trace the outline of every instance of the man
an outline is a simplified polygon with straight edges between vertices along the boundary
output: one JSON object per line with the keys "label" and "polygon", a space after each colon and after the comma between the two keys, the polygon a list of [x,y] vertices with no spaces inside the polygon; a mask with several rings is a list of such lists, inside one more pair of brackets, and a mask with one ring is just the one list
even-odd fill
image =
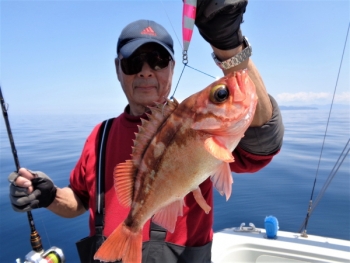
{"label": "man", "polygon": [[[145,20],[138,20],[126,26],[119,37],[115,62],[117,76],[129,103],[124,112],[112,121],[105,152],[104,214],[103,235],[108,236],[126,217],[129,210],[119,204],[113,185],[113,170],[116,165],[129,159],[137,126],[141,124],[140,118],[146,118],[147,107],[156,102],[163,102],[170,92],[175,63],[174,59],[173,42],[167,31],[160,25],[153,21]],[[258,98],[257,109],[250,127],[233,153],[236,162],[230,164],[232,172],[255,172],[268,164],[282,146],[283,126],[277,103],[268,95],[258,71],[249,56],[251,50],[247,39],[243,37],[240,28],[247,1],[204,1],[198,1],[196,24],[201,35],[212,46],[215,56],[215,62],[222,68],[225,75],[231,72],[247,68],[250,76],[256,87]],[[55,187],[50,178],[42,172],[34,172],[21,168],[18,173],[13,173],[9,176],[10,186],[10,197],[14,210],[23,212],[40,207],[45,207],[60,216],[69,218],[79,216],[89,209],[90,215],[90,236],[95,236],[96,184],[96,148],[100,130],[99,123],[88,137],[81,156],[70,176],[70,186],[63,188]],[[195,201],[191,193],[185,199],[184,215],[178,218],[174,233],[168,233],[149,222],[145,224],[143,232],[143,262],[211,262],[210,253],[212,237],[213,213],[205,214]],[[213,187],[211,181],[208,179],[200,185],[201,191],[207,203],[212,206]],[[93,253],[89,256],[91,262]]]}

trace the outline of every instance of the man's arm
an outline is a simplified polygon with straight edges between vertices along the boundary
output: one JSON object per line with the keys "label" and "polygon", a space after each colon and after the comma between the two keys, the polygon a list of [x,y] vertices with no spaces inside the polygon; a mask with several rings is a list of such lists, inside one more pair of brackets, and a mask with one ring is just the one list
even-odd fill
{"label": "man's arm", "polygon": [[57,191],[56,196],[54,200],[47,208],[54,213],[62,217],[68,218],[72,218],[80,215],[84,213],[86,210],[83,204],[79,198],[73,191],[70,187],[66,187],[64,188],[57,188]]}

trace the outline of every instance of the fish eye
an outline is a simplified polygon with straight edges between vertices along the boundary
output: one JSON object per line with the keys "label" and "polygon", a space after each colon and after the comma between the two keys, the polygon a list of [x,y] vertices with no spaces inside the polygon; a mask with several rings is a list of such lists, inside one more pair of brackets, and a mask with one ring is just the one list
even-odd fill
{"label": "fish eye", "polygon": [[225,102],[229,96],[229,92],[226,86],[222,84],[220,84],[213,87],[210,92],[210,96],[209,98],[211,102],[218,104]]}

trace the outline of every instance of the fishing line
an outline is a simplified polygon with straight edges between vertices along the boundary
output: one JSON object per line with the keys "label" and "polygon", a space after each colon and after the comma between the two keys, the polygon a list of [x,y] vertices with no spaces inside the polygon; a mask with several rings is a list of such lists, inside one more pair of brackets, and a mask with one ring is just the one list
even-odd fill
{"label": "fishing line", "polygon": [[173,95],[169,98],[172,99],[173,99],[176,91],[178,87],[180,80],[184,71],[185,67],[188,67],[199,72],[212,78],[216,79],[215,77],[209,74],[204,72],[192,67],[185,63],[184,62],[184,66],[182,70],[176,86],[174,90]]}
{"label": "fishing line", "polygon": [[181,49],[183,48],[180,40],[176,33],[175,29],[170,19],[170,17],[169,17],[164,5],[163,0],[160,0],[162,4],[162,6],[168,19],[168,22],[169,20],[171,26],[178,41],[181,48]]}
{"label": "fishing line", "polygon": [[173,95],[169,98],[172,99],[173,99],[178,86],[183,73],[186,66],[201,73],[210,77],[216,79],[215,77],[209,74],[199,70],[188,65],[184,63],[184,66],[181,73],[176,86],[174,90]]}
{"label": "fishing line", "polygon": [[319,159],[315,177],[312,190],[307,213],[304,223],[304,227],[302,225],[301,230],[303,227],[304,229],[302,236],[307,238],[306,231],[307,226],[308,222],[308,218],[309,220],[312,205],[312,201],[315,188],[316,182],[318,175],[320,164],[323,152],[325,141],[327,134],[330,118],[333,106],[338,83],[341,70],[344,56],[345,53],[350,26],[350,21],[347,30],[347,32],[344,45],[342,54],[340,64],[338,71],[337,77],[333,94],[332,100],[328,117],[322,145]]}
{"label": "fishing line", "polygon": [[[334,177],[343,163],[350,151],[350,147],[348,147],[349,145],[350,139],[349,139],[338,159],[328,177],[324,185],[320,191],[314,202],[311,210],[310,213],[313,211],[323,196],[326,190]],[[347,152],[344,154],[345,150]]]}
{"label": "fishing line", "polygon": [[[180,40],[178,36],[171,20],[169,16],[162,0],[161,0],[162,6],[170,24],[177,39],[181,48],[182,50],[183,48],[183,60],[182,62],[184,65],[181,72],[178,80],[173,93],[170,99],[173,99],[176,92],[186,66],[203,74],[215,79],[215,77],[209,74],[195,68],[188,65],[188,55],[187,50],[185,50],[183,45],[182,45]],[[196,5],[196,1],[192,1],[191,0],[192,4]],[[189,40],[186,44],[187,44],[187,49],[189,45]],[[184,1],[184,4],[186,4],[186,1]]]}
{"label": "fishing line", "polygon": [[49,244],[49,247],[51,247],[51,244],[47,229],[46,228],[45,222],[44,221],[42,217],[41,220],[41,221],[45,231],[45,234]]}
{"label": "fishing line", "polygon": [[188,67],[199,72],[212,78],[217,79],[215,77],[209,74],[199,70],[188,65],[185,65]]}
{"label": "fishing line", "polygon": [[184,66],[182,70],[179,78],[176,86],[174,90],[173,95],[169,98],[172,99],[173,99],[178,86],[181,79],[183,73],[186,66],[186,64],[184,64]]}

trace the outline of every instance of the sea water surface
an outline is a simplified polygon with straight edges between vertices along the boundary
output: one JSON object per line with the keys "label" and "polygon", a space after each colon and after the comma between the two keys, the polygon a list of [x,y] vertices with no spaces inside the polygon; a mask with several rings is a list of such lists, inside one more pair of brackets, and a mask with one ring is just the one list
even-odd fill
{"label": "sea water surface", "polygon": [[[234,181],[233,192],[229,201],[215,192],[214,221],[214,230],[238,226],[244,221],[247,225],[251,222],[262,228],[266,216],[273,215],[278,218],[280,230],[297,232],[305,217],[318,165],[328,116],[328,110],[314,110],[282,110],[285,129],[284,143],[281,151],[265,169],[253,174],[233,174]],[[102,115],[44,115],[36,116],[14,115],[9,114],[12,130],[21,166],[46,172],[60,188],[68,185],[69,174],[80,154],[86,138],[94,126],[102,120],[114,116]],[[30,230],[26,213],[18,213],[13,211],[10,204],[7,176],[15,167],[4,123],[0,121],[0,140],[1,144],[0,175],[0,262],[14,262],[18,258],[24,259],[25,255],[31,251],[30,242]],[[309,234],[319,235],[350,240],[350,159],[348,155],[311,217],[307,229]],[[42,239],[44,249],[56,246],[63,249],[67,262],[79,262],[74,242],[88,235],[88,213],[73,219],[61,218],[42,208],[32,211],[37,229]],[[326,180],[350,135],[349,110],[345,109],[332,112],[318,173],[314,198],[315,199]]]}

